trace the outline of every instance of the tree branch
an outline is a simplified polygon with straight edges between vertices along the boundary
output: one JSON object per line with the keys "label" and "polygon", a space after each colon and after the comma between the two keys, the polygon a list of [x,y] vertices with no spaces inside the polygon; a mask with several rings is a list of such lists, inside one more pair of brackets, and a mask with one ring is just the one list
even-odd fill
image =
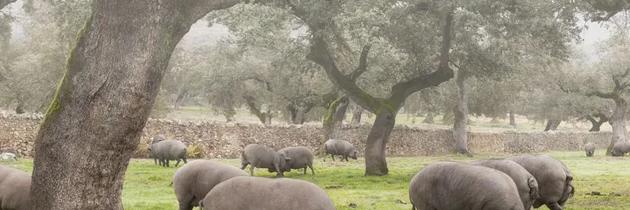
{"label": "tree branch", "polygon": [[[361,60],[359,66],[354,72],[349,75],[344,75],[340,70],[327,42],[323,36],[323,32],[329,24],[335,24],[330,22],[320,21],[316,22],[309,20],[307,13],[304,9],[292,4],[290,0],[286,0],[294,15],[303,20],[310,29],[312,33],[310,52],[306,57],[321,66],[325,71],[332,82],[357,104],[370,111],[375,112],[381,107],[383,99],[374,97],[356,85],[355,81],[367,68],[367,55],[371,47],[367,46],[363,48]],[[334,38],[338,42],[339,36]],[[335,29],[334,25],[329,27]]]}
{"label": "tree branch", "polygon": [[454,72],[449,66],[450,53],[452,35],[453,11],[451,10],[445,14],[445,22],[442,34],[442,44],[439,59],[438,69],[431,73],[417,77],[408,81],[396,84],[392,89],[391,95],[389,99],[398,104],[402,104],[407,97],[413,93],[428,87],[436,86],[450,79],[454,76]]}
{"label": "tree branch", "polygon": [[612,77],[613,81],[615,84],[615,89],[620,91],[624,89],[630,85],[630,82],[627,81],[623,82],[620,81],[624,80],[630,73],[630,68],[627,68],[625,72],[623,74],[619,75],[613,75]]}
{"label": "tree branch", "polygon": [[598,90],[591,92],[586,94],[586,96],[595,96],[606,99],[614,99],[618,98],[618,95],[613,92],[605,93]]}
{"label": "tree branch", "polygon": [[334,84],[342,90],[356,103],[363,107],[364,109],[376,112],[381,103],[379,101],[384,100],[372,96],[355,84],[354,80],[340,72],[328,49],[328,45],[322,37],[317,36],[312,38],[311,48],[310,52],[307,56],[307,58],[322,66],[327,74]]}
{"label": "tree branch", "polygon": [[620,12],[625,10],[630,9],[630,1],[628,0],[615,0],[611,1],[593,0],[588,0],[584,2],[586,2],[589,4],[595,9],[607,13],[603,16],[597,16],[592,18],[592,21],[599,22],[603,21],[607,21],[614,16]]}
{"label": "tree branch", "polygon": [[16,1],[17,0],[0,0],[0,9],[2,9],[6,6]]}
{"label": "tree branch", "polygon": [[353,72],[348,75],[352,81],[356,81],[363,73],[367,71],[367,59],[371,46],[372,45],[368,44],[363,47],[359,61],[359,66]]}

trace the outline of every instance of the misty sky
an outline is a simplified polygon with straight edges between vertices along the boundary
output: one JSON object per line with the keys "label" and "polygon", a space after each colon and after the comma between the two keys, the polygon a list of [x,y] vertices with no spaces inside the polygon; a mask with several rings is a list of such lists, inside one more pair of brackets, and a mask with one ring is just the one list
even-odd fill
{"label": "misty sky", "polygon": [[[212,27],[208,27],[208,22],[203,19],[194,24],[189,32],[180,43],[181,47],[187,48],[202,47],[212,45],[219,40],[229,36],[229,31],[225,26],[218,24],[213,25]],[[597,54],[598,44],[609,37],[610,32],[603,26],[601,24],[588,22],[587,24],[587,29],[582,32],[581,37],[583,41],[577,44],[577,50],[585,55],[588,63],[596,61],[598,58]],[[24,17],[23,11],[21,10],[22,2],[19,1],[9,6],[6,9],[19,16]],[[24,37],[23,28],[19,25],[14,25],[13,29],[14,37],[19,39]]]}

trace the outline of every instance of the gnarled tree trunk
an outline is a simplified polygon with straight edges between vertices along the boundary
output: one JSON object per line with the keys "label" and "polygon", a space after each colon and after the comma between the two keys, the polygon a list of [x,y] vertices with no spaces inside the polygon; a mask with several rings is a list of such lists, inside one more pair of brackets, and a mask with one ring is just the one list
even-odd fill
{"label": "gnarled tree trunk", "polygon": [[230,7],[239,1],[210,1],[192,0],[188,1],[116,0],[95,0],[92,7],[93,13],[79,37],[78,41],[69,58],[64,77],[41,125],[35,144],[35,155],[32,188],[32,210],[122,210],[121,194],[125,172],[130,158],[137,146],[144,126],[151,110],[173,49],[194,22],[212,10]]}
{"label": "gnarled tree trunk", "polygon": [[553,119],[549,119],[546,124],[546,126],[544,130],[544,131],[548,131],[557,130],[557,129],[559,126],[561,122],[561,120]]}
{"label": "gnarled tree trunk", "polygon": [[471,156],[471,154],[468,149],[468,137],[466,128],[468,119],[468,115],[467,96],[465,84],[466,74],[463,70],[460,69],[456,76],[457,94],[456,103],[455,107],[453,111],[454,115],[454,124],[452,134],[455,141],[455,147],[457,153],[463,154]]}
{"label": "gnarled tree trunk", "polygon": [[612,128],[612,132],[613,136],[605,154],[610,155],[612,154],[612,149],[615,143],[622,141],[626,141],[626,133],[627,135],[626,127],[625,118],[627,107],[627,103],[625,99],[619,97],[614,99],[615,105],[615,109],[610,119]]}
{"label": "gnarled tree trunk", "polygon": [[385,110],[376,114],[376,118],[367,138],[365,153],[365,162],[366,168],[365,175],[373,175],[380,176],[388,174],[388,169],[386,159],[386,144],[388,143],[389,137],[393,128],[395,124],[396,113]]}
{"label": "gnarled tree trunk", "polygon": [[179,110],[183,102],[188,96],[189,91],[187,90],[180,90],[182,91],[178,91],[178,93],[174,102],[174,110]]}
{"label": "gnarled tree trunk", "polygon": [[354,110],[353,108],[352,113],[351,125],[360,125],[363,112],[363,108],[359,106],[354,106]]}
{"label": "gnarled tree trunk", "polygon": [[423,121],[421,122],[425,123],[430,124],[434,123],[434,113],[432,112],[428,112],[425,117]]}
{"label": "gnarled tree trunk", "polygon": [[347,110],[349,102],[348,96],[342,96],[330,104],[323,123],[324,132],[324,136],[326,140],[330,139],[334,139],[339,137],[339,133],[346,115]]}
{"label": "gnarled tree trunk", "polygon": [[254,114],[259,120],[264,125],[269,125],[271,124],[272,114],[268,107],[267,111],[263,110],[262,106],[259,108],[254,97],[245,95],[247,96],[243,96],[246,102],[246,105],[250,111],[250,113]]}
{"label": "gnarled tree trunk", "polygon": [[[589,132],[599,132],[601,129],[601,125],[605,124],[604,123],[609,121],[609,118],[605,115],[601,113],[598,113],[593,116],[589,115],[585,116],[585,119],[592,123],[592,127],[589,130]],[[596,116],[597,118],[598,116],[599,120],[595,119]]]}
{"label": "gnarled tree trunk", "polygon": [[515,127],[517,126],[514,112],[513,111],[509,111],[508,116],[509,114],[509,122],[511,126]]}
{"label": "gnarled tree trunk", "polygon": [[310,40],[310,52],[306,57],[321,66],[335,86],[344,92],[354,102],[376,115],[376,119],[368,136],[365,155],[366,161],[366,168],[365,175],[386,175],[388,171],[385,156],[385,148],[394,125],[396,114],[410,95],[425,88],[436,86],[448,80],[453,77],[453,71],[449,65],[451,42],[451,28],[453,20],[452,10],[445,11],[442,35],[442,44],[439,57],[439,65],[429,73],[396,84],[392,87],[389,98],[380,98],[372,96],[356,84],[356,77],[367,70],[367,59],[370,47],[369,45],[364,46],[359,59],[359,64],[355,71],[349,75],[343,74],[340,68],[344,68],[343,59],[338,58],[339,53],[334,52],[328,42],[330,34],[335,42],[343,46],[348,46],[344,39],[336,29],[335,20],[328,18],[311,18],[316,14],[309,14],[307,10],[291,3],[291,1],[287,1],[294,14],[303,20],[313,33]]}

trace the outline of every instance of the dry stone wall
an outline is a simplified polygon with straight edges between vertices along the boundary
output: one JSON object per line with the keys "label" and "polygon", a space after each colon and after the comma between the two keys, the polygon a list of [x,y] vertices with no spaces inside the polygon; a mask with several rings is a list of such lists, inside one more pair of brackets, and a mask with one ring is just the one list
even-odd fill
{"label": "dry stone wall", "polygon": [[[183,122],[167,120],[148,120],[136,157],[147,157],[146,149],[152,136],[162,134],[169,138],[183,141],[189,145],[194,145],[199,148],[203,157],[210,158],[236,158],[240,156],[241,148],[250,143],[259,143],[278,149],[289,146],[307,146],[317,152],[323,142],[323,128],[316,126],[298,126],[294,125],[265,127],[257,124],[228,124],[201,122]],[[473,153],[519,153],[542,152],[552,150],[580,150],[586,142],[593,142],[600,148],[605,148],[612,134],[606,132],[594,133],[570,133],[556,132],[540,133],[469,133],[469,147]],[[449,130],[441,129],[431,130],[401,126],[397,126],[392,133],[388,146],[388,154],[394,156],[424,156],[446,154],[454,151],[454,141]],[[33,141],[35,137],[41,120],[41,116],[26,116],[4,115],[0,114],[0,151],[12,151],[24,156],[32,156]],[[362,151],[365,147],[364,141],[369,131],[369,125],[358,127],[344,127],[340,134],[342,139],[352,142]]]}

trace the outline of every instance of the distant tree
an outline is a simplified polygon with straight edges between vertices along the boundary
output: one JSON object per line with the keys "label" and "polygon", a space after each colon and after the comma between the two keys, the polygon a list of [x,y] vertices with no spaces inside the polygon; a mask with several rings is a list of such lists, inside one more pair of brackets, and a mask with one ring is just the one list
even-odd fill
{"label": "distant tree", "polygon": [[626,133],[627,133],[625,124],[626,120],[626,113],[628,110],[628,101],[626,92],[630,89],[630,61],[627,59],[630,58],[630,38],[624,31],[628,29],[624,29],[623,37],[612,37],[610,45],[606,49],[605,53],[602,57],[602,61],[595,68],[598,70],[592,74],[587,83],[588,87],[586,91],[588,96],[594,96],[613,101],[615,105],[612,115],[609,119],[613,129],[613,136],[610,144],[607,150],[607,154],[611,153],[612,147],[617,141],[627,141]]}
{"label": "distant tree", "polygon": [[56,84],[62,76],[67,58],[67,53],[75,42],[76,35],[90,11],[90,1],[71,0],[67,1],[37,1],[29,4],[30,9],[25,10],[25,18],[11,19],[13,23],[22,25],[25,37],[15,37],[7,50],[0,53],[5,53],[5,60],[1,73],[6,80],[0,81],[0,105],[7,107],[15,107],[16,111],[45,111],[49,101],[53,97]]}

